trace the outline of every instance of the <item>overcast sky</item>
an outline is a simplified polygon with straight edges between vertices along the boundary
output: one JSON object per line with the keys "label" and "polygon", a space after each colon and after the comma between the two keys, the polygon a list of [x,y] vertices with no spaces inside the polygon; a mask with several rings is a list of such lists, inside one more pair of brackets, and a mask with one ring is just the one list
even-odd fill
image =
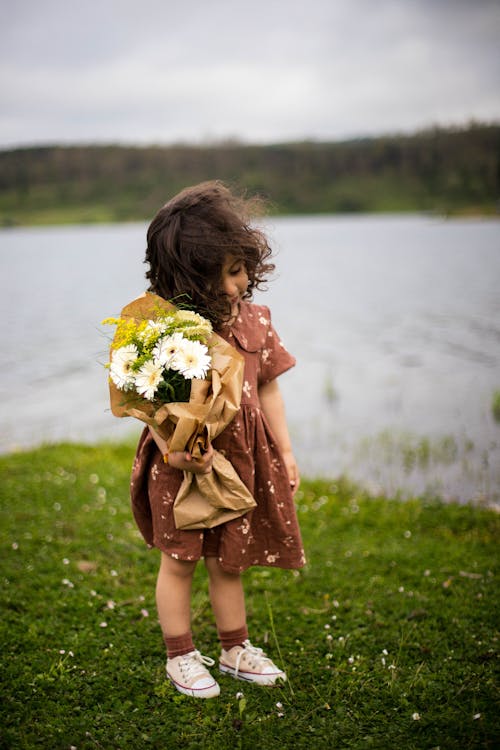
{"label": "overcast sky", "polygon": [[141,143],[202,142],[232,138],[250,142],[273,142],[309,138],[325,140],[418,129],[437,124],[463,124],[471,119],[500,122],[500,0],[250,0],[2,0],[0,35],[0,147],[46,143],[107,142]]}

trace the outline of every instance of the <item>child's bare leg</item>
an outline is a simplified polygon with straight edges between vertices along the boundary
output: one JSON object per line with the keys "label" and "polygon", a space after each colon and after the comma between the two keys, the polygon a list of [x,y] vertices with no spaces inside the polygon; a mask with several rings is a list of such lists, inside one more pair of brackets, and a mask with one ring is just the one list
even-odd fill
{"label": "child's bare leg", "polygon": [[240,575],[224,572],[216,557],[206,557],[205,562],[209,575],[209,587],[211,600],[222,648],[219,665],[221,671],[237,678],[263,685],[274,685],[279,680],[286,681],[286,674],[272,662],[260,648],[255,648],[248,639],[248,635],[243,587]]}
{"label": "child's bare leg", "polygon": [[191,626],[191,591],[193,574],[196,566],[196,562],[177,560],[162,552],[161,563],[157,581],[156,592],[157,609],[163,636],[176,637],[189,633]]}
{"label": "child's bare leg", "polygon": [[221,567],[216,557],[206,557],[205,563],[209,576],[209,588],[211,603],[219,632],[235,631],[246,628],[246,613],[243,587],[240,575],[226,572]]}
{"label": "child's bare leg", "polygon": [[167,662],[166,667],[167,675],[177,690],[186,695],[199,698],[210,698],[219,695],[220,689],[218,684],[206,667],[214,664],[213,660],[200,654],[195,648],[191,634],[190,611],[192,580],[196,562],[176,560],[163,553],[157,581],[156,591],[158,612],[167,652]]}

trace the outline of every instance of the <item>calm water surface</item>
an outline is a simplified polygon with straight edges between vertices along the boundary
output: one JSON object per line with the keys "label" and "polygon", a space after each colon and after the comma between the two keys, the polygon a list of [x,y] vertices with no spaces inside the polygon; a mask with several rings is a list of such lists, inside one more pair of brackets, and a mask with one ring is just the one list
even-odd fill
{"label": "calm water surface", "polygon": [[[297,356],[298,366],[281,378],[293,440],[303,473],[334,477],[344,472],[376,491],[438,494],[450,500],[500,502],[500,427],[491,416],[492,393],[500,387],[500,221],[443,221],[420,216],[366,217],[299,217],[274,219],[267,228],[276,252],[277,275],[266,291],[255,298],[271,307],[274,322],[287,347]],[[0,451],[65,439],[92,441],[104,437],[116,438],[140,431],[138,423],[113,418],[108,411],[105,363],[108,332],[99,325],[100,319],[113,314],[145,289],[143,257],[146,224],[112,226],[0,230],[0,270],[3,358],[0,380]]]}

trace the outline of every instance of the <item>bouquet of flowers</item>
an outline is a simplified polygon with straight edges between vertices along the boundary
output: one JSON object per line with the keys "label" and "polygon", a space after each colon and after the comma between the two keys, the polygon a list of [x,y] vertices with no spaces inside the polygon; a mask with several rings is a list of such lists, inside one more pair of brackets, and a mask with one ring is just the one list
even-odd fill
{"label": "bouquet of flowers", "polygon": [[117,325],[109,366],[110,378],[118,389],[130,395],[142,397],[158,405],[170,402],[189,402],[192,378],[204,379],[212,363],[205,343],[213,332],[210,322],[196,313],[186,310],[160,311],[156,318],[143,320],[107,318],[102,324]]}
{"label": "bouquet of flowers", "polygon": [[[119,319],[109,318],[102,322],[117,325],[108,365],[111,409],[117,417],[133,416],[148,424],[167,441],[170,452],[188,450],[196,460],[230,422],[240,407],[244,362],[240,354],[212,330],[210,322],[192,311],[176,309],[172,304],[151,293],[145,293],[124,308]],[[174,516],[177,529],[209,528],[242,515],[255,506],[256,502],[228,460],[214,449],[212,470],[208,475],[186,472],[174,503]]]}

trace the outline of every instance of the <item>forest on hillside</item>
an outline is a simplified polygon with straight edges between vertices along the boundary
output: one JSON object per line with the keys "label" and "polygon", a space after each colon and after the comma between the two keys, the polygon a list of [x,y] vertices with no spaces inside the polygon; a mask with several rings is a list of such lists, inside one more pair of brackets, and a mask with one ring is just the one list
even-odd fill
{"label": "forest on hillside", "polygon": [[165,201],[183,187],[208,179],[218,179],[253,194],[259,194],[268,200],[270,209],[274,214],[403,211],[421,211],[445,214],[497,214],[500,206],[500,124],[476,124],[463,128],[436,128],[409,135],[396,135],[337,142],[305,142],[258,145],[229,142],[212,145],[127,146],[107,145],[43,146],[0,151],[0,222],[3,226],[73,222],[148,220]]}

